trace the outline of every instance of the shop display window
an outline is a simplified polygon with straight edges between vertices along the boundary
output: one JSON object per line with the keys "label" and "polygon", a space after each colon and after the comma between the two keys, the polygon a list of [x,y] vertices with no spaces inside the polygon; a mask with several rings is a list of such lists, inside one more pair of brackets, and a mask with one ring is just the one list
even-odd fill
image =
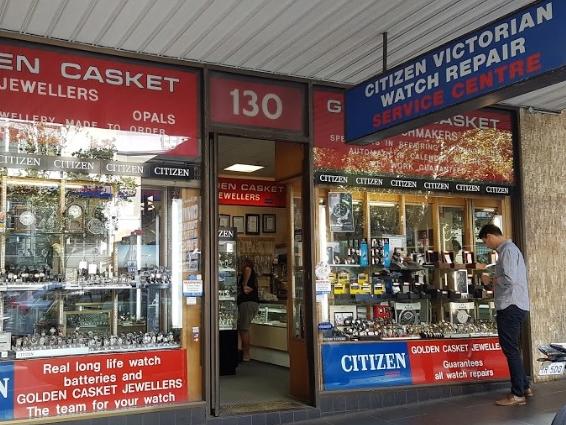
{"label": "shop display window", "polygon": [[[13,413],[15,418],[89,412],[97,409],[86,395],[84,405],[66,393],[68,374],[53,375],[48,372],[52,364],[69,364],[73,372],[79,372],[80,364],[97,365],[103,369],[83,371],[86,375],[103,374],[116,383],[116,391],[122,391],[131,382],[144,386],[147,398],[132,407],[164,403],[149,387],[149,381],[161,382],[162,372],[155,368],[139,368],[140,372],[129,377],[104,368],[113,362],[126,362],[150,356],[157,362],[176,362],[178,370],[165,377],[174,381],[168,401],[187,401],[186,347],[188,342],[183,333],[184,314],[183,281],[200,280],[200,196],[197,158],[171,158],[166,153],[183,142],[184,138],[81,127],[3,120],[2,125],[2,167],[0,173],[0,311],[1,358],[17,362],[16,393],[31,399],[34,378],[45,391],[63,391],[57,409],[46,402],[18,402]],[[121,407],[107,404],[108,409]]]}
{"label": "shop display window", "polygon": [[316,272],[321,283],[327,274],[331,292],[319,293],[318,304],[320,319],[331,326],[323,332],[323,341],[414,339],[483,336],[497,335],[493,315],[489,310],[494,293],[481,285],[479,277],[484,269],[474,261],[474,251],[465,248],[471,245],[470,234],[476,230],[468,227],[473,217],[465,218],[467,199],[456,197],[439,197],[351,191],[336,192],[319,187],[318,230],[319,259]]}

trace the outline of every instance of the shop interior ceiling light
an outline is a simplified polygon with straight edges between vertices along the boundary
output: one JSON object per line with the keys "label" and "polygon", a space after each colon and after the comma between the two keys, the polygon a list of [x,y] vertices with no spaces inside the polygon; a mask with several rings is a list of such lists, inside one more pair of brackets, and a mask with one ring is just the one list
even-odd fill
{"label": "shop interior ceiling light", "polygon": [[263,166],[258,165],[242,164],[236,163],[226,168],[223,170],[231,171],[249,173],[251,173],[261,169],[265,167]]}

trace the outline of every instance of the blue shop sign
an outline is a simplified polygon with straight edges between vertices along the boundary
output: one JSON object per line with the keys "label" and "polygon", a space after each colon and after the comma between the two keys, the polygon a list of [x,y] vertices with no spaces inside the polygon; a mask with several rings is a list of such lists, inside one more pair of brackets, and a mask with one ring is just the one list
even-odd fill
{"label": "blue shop sign", "polygon": [[0,362],[0,419],[6,420],[13,419],[14,391],[14,366],[12,361],[8,361],[4,362]]}
{"label": "blue shop sign", "polygon": [[322,357],[324,390],[342,390],[360,388],[373,388],[383,386],[400,386],[412,384],[408,347],[406,342],[373,343],[350,343],[346,344],[336,343],[322,344]]}
{"label": "blue shop sign", "polygon": [[375,76],[346,91],[345,100],[345,139],[351,143],[366,144],[419,127],[425,124],[447,118],[463,111],[482,107],[562,81],[566,80],[566,18],[566,0],[546,0],[521,9],[454,40],[380,75]]}

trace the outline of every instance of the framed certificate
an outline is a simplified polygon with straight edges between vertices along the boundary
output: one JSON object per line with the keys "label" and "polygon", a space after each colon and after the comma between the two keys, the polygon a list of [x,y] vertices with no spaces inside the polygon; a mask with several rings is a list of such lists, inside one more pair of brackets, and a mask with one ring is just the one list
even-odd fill
{"label": "framed certificate", "polygon": [[274,214],[263,214],[262,217],[262,232],[265,233],[276,233],[276,215]]}
{"label": "framed certificate", "polygon": [[255,235],[259,235],[260,233],[260,229],[259,225],[260,221],[260,216],[257,214],[246,214],[245,217],[245,232],[246,234]]}

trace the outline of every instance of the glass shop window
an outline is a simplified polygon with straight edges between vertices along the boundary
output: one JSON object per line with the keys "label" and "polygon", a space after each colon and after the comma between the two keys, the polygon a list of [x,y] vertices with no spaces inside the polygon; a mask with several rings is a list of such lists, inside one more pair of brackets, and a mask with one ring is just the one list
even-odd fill
{"label": "glass shop window", "polygon": [[130,351],[181,347],[183,303],[181,281],[189,276],[200,272],[199,250],[193,246],[199,235],[192,225],[191,209],[199,208],[198,165],[192,161],[168,157],[167,152],[184,141],[181,137],[125,132],[4,120],[1,124],[5,159],[1,173],[0,268],[0,305],[4,318],[0,323],[0,332],[11,333],[10,351],[16,359],[75,354]]}

